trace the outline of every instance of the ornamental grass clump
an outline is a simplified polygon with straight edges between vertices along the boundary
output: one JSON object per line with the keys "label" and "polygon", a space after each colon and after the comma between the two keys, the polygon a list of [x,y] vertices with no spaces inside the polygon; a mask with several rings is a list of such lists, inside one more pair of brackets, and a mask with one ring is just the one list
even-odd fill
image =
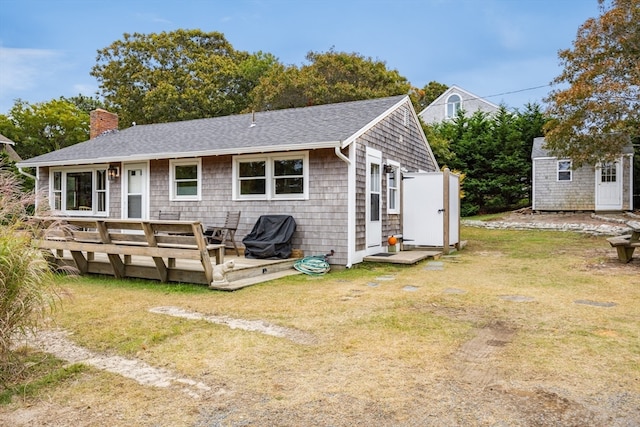
{"label": "ornamental grass clump", "polygon": [[15,351],[17,341],[40,325],[49,311],[55,307],[56,296],[53,275],[42,252],[32,244],[32,235],[37,231],[29,220],[29,214],[34,208],[34,193],[23,193],[19,180],[11,170],[0,162],[0,384],[5,384],[17,375],[23,370],[23,365],[20,361],[19,352]]}

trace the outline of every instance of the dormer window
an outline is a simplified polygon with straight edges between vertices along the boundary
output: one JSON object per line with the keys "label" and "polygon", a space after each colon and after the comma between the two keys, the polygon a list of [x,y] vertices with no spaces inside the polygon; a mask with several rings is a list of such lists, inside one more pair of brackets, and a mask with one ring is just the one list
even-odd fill
{"label": "dormer window", "polygon": [[461,100],[460,96],[456,94],[451,94],[447,100],[446,107],[446,118],[454,118],[457,114],[460,108],[461,104]]}

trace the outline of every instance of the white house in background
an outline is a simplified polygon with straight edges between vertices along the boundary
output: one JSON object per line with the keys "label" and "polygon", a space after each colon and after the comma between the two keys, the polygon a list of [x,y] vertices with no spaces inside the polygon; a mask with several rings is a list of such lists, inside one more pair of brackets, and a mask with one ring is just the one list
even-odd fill
{"label": "white house in background", "polygon": [[428,124],[441,122],[445,120],[455,118],[460,109],[464,110],[467,116],[474,114],[478,110],[489,114],[494,113],[499,110],[499,106],[481,98],[455,85],[453,85],[437,98],[428,106],[418,114],[424,122]]}

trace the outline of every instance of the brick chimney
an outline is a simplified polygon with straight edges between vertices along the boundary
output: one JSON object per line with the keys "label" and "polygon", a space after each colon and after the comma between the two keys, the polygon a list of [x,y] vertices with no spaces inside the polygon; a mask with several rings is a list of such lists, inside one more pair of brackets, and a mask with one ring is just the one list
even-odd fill
{"label": "brick chimney", "polygon": [[97,109],[90,112],[90,140],[98,136],[107,131],[114,130],[118,130],[118,118],[117,114],[109,112],[103,109]]}

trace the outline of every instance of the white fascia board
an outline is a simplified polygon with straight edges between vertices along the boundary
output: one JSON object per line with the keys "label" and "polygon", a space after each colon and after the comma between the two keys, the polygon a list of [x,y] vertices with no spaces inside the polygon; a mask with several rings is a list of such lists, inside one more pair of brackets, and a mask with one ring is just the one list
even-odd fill
{"label": "white fascia board", "polygon": [[168,159],[200,157],[230,155],[236,155],[271,152],[298,151],[341,147],[341,141],[326,141],[304,144],[275,145],[260,147],[254,147],[234,148],[222,150],[209,150],[193,152],[173,152],[146,154],[131,156],[120,156],[85,159],[29,163],[28,161],[20,162],[19,167],[44,167],[61,166],[80,165],[102,163],[109,163],[147,161],[151,159]]}
{"label": "white fascia board", "polygon": [[409,97],[405,96],[397,103],[388,109],[370,122],[348,138],[343,141],[341,146],[342,150],[352,143],[358,138],[376,125],[394,111],[406,102]]}

